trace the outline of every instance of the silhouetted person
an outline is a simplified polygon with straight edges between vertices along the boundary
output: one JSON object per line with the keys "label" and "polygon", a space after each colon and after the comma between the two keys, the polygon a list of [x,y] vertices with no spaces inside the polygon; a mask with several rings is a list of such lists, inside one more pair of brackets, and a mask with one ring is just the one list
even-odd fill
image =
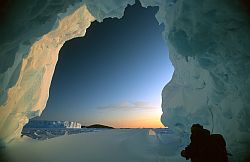
{"label": "silhouetted person", "polygon": [[191,143],[184,149],[186,150],[182,150],[181,155],[187,159],[191,159],[192,162],[228,162],[226,148],[226,144],[224,138],[219,134],[214,134],[210,135],[210,131],[206,129],[204,129],[202,125],[198,124],[193,124],[191,128],[191,138],[190,136]]}

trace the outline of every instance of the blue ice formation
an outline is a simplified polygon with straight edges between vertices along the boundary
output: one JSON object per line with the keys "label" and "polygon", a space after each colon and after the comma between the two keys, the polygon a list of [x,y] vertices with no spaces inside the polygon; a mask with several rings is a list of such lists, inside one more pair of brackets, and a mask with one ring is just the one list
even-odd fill
{"label": "blue ice formation", "polygon": [[[165,125],[176,131],[180,137],[185,136],[189,131],[190,126],[194,123],[199,123],[203,125],[214,133],[220,133],[224,135],[228,144],[229,151],[234,155],[235,161],[244,161],[247,154],[247,149],[250,145],[250,128],[249,124],[250,106],[250,78],[249,74],[250,66],[250,48],[249,44],[250,40],[250,25],[249,16],[241,0],[201,0],[197,1],[193,0],[139,0],[144,7],[151,6],[158,6],[159,10],[156,16],[157,22],[165,24],[165,30],[163,34],[169,49],[169,55],[175,69],[172,79],[165,87],[162,92],[162,106],[163,112],[161,120]],[[58,23],[66,17],[71,15],[76,10],[80,7],[85,5],[90,13],[96,20],[101,21],[105,18],[110,17],[122,17],[125,8],[128,4],[132,5],[135,0],[108,0],[62,1],[58,2],[52,1],[41,1],[37,0],[15,5],[15,12],[20,14],[11,14],[5,26],[1,26],[0,63],[0,138],[6,139],[13,136],[16,132],[17,128],[25,124],[24,117],[29,118],[40,114],[44,108],[45,104],[38,108],[34,109],[34,106],[39,97],[33,95],[37,90],[40,84],[35,83],[36,78],[43,79],[43,70],[33,72],[29,75],[25,75],[23,80],[29,80],[35,86],[30,86],[26,93],[22,95],[25,100],[21,105],[13,101],[10,106],[8,100],[16,96],[10,95],[10,90],[17,85],[17,80],[22,76],[20,71],[23,67],[23,60],[29,56],[31,46],[40,39],[47,33],[58,27]],[[15,110],[20,107],[24,111],[18,112]],[[10,123],[14,123],[11,129],[7,127]],[[17,94],[21,91],[23,87],[19,87],[19,91],[14,92]],[[8,133],[2,134],[3,130]],[[14,120],[17,116],[19,120]],[[28,63],[32,63],[31,59]],[[32,100],[34,104],[30,104]]]}

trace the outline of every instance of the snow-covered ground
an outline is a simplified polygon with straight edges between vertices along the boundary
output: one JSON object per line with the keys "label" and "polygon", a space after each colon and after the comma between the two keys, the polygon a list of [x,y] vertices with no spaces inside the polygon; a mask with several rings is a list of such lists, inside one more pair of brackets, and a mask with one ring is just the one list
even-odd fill
{"label": "snow-covered ground", "polygon": [[93,132],[77,134],[68,136],[68,135],[63,136],[43,141],[40,141],[28,139],[23,141],[18,141],[14,142],[6,148],[6,156],[9,162],[177,162],[186,161],[184,158],[180,157],[179,150],[180,152],[180,139],[176,137],[170,132],[165,132],[149,129],[116,129],[99,132]]}

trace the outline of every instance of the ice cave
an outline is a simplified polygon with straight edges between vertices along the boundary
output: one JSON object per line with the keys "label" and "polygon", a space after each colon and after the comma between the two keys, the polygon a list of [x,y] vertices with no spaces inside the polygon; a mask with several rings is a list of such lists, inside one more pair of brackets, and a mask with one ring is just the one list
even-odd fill
{"label": "ice cave", "polygon": [[[194,123],[200,123],[213,132],[222,134],[226,139],[229,151],[232,155],[230,161],[249,161],[250,135],[250,122],[248,118],[250,114],[250,77],[249,73],[250,67],[250,27],[249,2],[238,0],[201,0],[197,1],[191,0],[140,0],[143,7],[158,6],[159,10],[155,16],[159,24],[164,24],[165,28],[163,35],[169,50],[170,59],[175,69],[172,79],[164,88],[162,92],[162,107],[163,113],[161,117],[162,123],[172,129],[181,140],[181,144],[186,142],[190,127]],[[77,37],[82,37],[92,22],[96,20],[100,22],[107,18],[121,18],[127,5],[135,4],[135,0],[94,0],[50,1],[28,0],[26,1],[11,1],[11,7],[2,7],[0,32],[1,37],[0,52],[0,133],[1,147],[8,145],[14,140],[19,138],[22,128],[32,117],[39,116],[45,107],[49,94],[49,88],[58,57],[59,51],[65,41]]]}

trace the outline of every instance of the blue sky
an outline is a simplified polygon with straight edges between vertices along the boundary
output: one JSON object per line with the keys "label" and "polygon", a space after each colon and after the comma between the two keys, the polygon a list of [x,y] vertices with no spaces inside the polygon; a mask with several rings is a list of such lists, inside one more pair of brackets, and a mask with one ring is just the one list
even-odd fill
{"label": "blue sky", "polygon": [[81,38],[76,38],[66,42],[60,51],[59,58],[53,78],[50,90],[50,96],[46,107],[40,119],[53,120],[63,120],[78,121],[85,125],[96,123],[106,124],[121,127],[154,127],[154,124],[150,124],[155,118],[159,125],[161,112],[161,91],[171,78],[173,72],[173,68],[168,56],[168,50],[162,36],[162,32],[165,26],[159,25],[154,16],[159,8],[142,8],[138,2],[137,4],[126,8],[124,17],[121,19],[106,19],[101,23],[96,22],[92,23],[85,36]]}

